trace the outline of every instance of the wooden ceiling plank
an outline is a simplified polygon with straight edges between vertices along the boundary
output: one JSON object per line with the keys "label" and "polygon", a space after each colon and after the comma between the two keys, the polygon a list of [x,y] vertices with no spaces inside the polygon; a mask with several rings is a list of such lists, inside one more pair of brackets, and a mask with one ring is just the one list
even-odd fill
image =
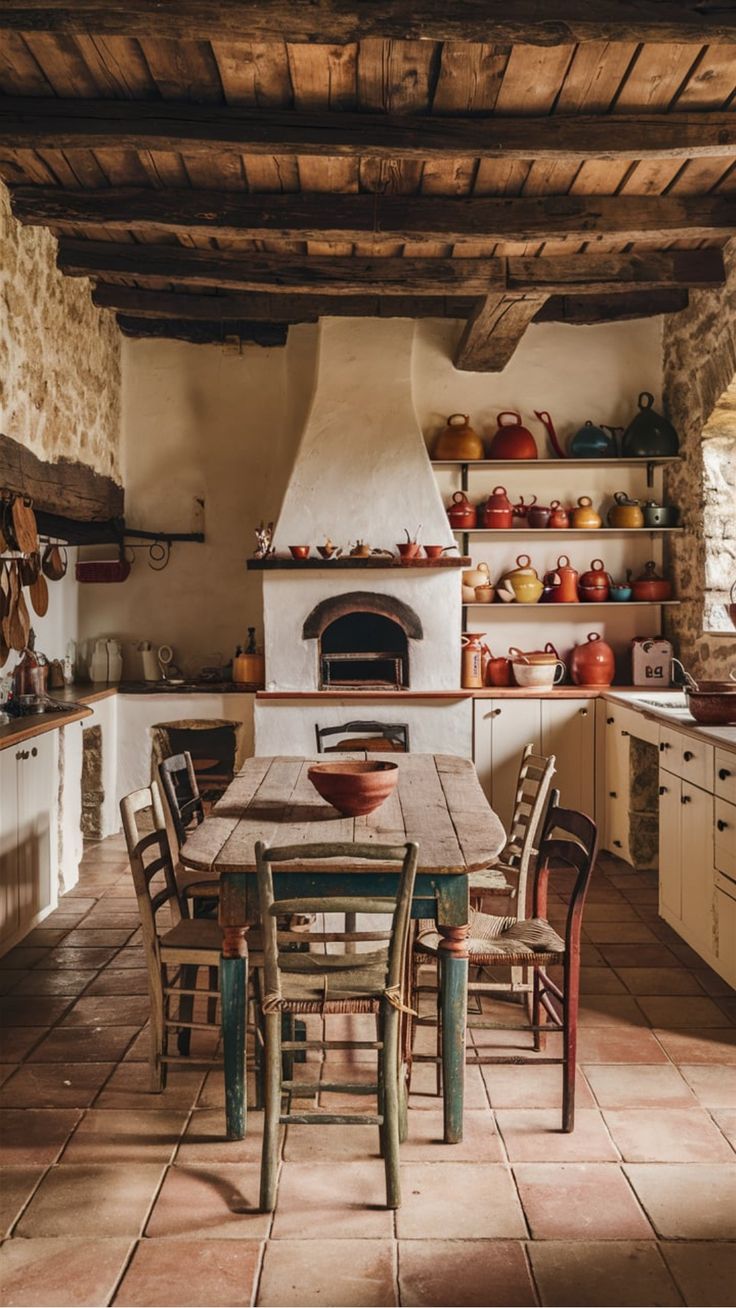
{"label": "wooden ceiling plank", "polygon": [[286,45],[283,41],[268,43],[249,41],[230,42],[213,40],[211,44],[227,104],[258,106],[262,108],[287,108],[293,105],[293,96]]}
{"label": "wooden ceiling plank", "polygon": [[461,371],[484,372],[501,372],[513,355],[527,328],[544,305],[548,297],[542,294],[513,297],[502,295],[493,295],[485,298],[468,320],[454,357],[454,367]]}
{"label": "wooden ceiling plank", "polygon": [[208,40],[155,40],[144,38],[141,42],[141,48],[152,77],[162,98],[171,101],[186,101],[197,104],[219,104],[224,101],[224,95],[217,64]]}
{"label": "wooden ceiling plank", "polygon": [[631,255],[587,255],[553,259],[525,258],[507,260],[429,259],[376,259],[372,260],[264,255],[245,256],[227,251],[206,252],[181,248],[118,245],[110,242],[64,241],[59,244],[58,266],[70,275],[98,275],[166,278],[171,281],[255,290],[272,288],[299,294],[319,290],[328,296],[353,293],[392,294],[484,295],[499,291],[562,293],[611,289],[620,283],[653,288],[675,286],[714,286],[723,281],[723,260],[719,250]]}
{"label": "wooden ceiling plank", "polygon": [[5,95],[29,95],[48,96],[53,93],[53,89],[32,52],[21,35],[13,32],[6,32],[0,44],[0,84]]}
{"label": "wooden ceiling plank", "polygon": [[256,0],[179,0],[174,4],[152,6],[149,0],[127,0],[126,6],[113,6],[106,0],[8,0],[0,12],[0,24],[5,30],[74,33],[84,32],[180,39],[286,40],[316,44],[328,40],[343,44],[371,36],[395,39],[459,40],[507,43],[524,42],[542,46],[615,39],[624,31],[629,40],[662,43],[677,41],[717,43],[736,40],[736,17],[730,5],[705,6],[698,0],[549,0],[541,7],[537,0],[515,0],[513,7],[503,0],[465,0],[461,6],[442,0],[374,0],[370,6],[325,0],[318,5],[309,0],[272,0],[266,5]]}
{"label": "wooden ceiling plank", "polygon": [[[510,159],[620,159],[720,157],[736,155],[736,115],[727,112],[619,113],[608,115],[524,115],[480,117],[418,116],[267,110],[245,106],[117,101],[6,96],[0,99],[0,139],[6,148],[138,148],[176,150],[186,153],[287,154],[353,158],[357,156],[456,159],[499,158],[505,164]],[[182,80],[179,96],[186,95],[186,83]]]}
{"label": "wooden ceiling plank", "polygon": [[[666,197],[584,196],[453,199],[446,197],[361,196],[271,195],[258,197],[213,190],[178,190],[119,187],[83,191],[37,186],[13,188],[13,209],[20,222],[54,227],[57,223],[104,224],[113,229],[175,234],[200,233],[220,240],[257,239],[335,241],[446,241],[458,246],[467,257],[466,243],[516,237],[520,241],[569,238],[592,240],[622,234],[629,239],[663,238],[714,235],[726,238],[736,230],[736,210],[729,196],[685,193]],[[178,156],[155,156],[155,160],[177,160]],[[70,155],[74,162],[81,152]]]}
{"label": "wooden ceiling plank", "polygon": [[151,338],[180,340],[196,344],[223,344],[234,339],[242,344],[253,344],[270,348],[286,345],[288,326],[280,324],[258,323],[236,320],[224,326],[223,322],[200,322],[177,319],[135,317],[118,314],[117,323],[123,335],[136,339]]}

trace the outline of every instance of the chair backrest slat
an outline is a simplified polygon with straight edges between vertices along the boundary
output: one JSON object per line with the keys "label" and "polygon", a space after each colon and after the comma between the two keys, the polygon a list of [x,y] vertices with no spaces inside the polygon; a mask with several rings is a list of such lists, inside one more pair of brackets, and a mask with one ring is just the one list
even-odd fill
{"label": "chair backrest slat", "polygon": [[[133,881],[140,915],[145,948],[157,952],[158,933],[156,919],[158,911],[168,903],[173,923],[187,916],[186,902],[178,889],[167,836],[164,813],[157,784],[153,782],[151,786],[140,789],[124,797],[121,801],[120,808]],[[142,833],[138,815],[150,809],[154,830]],[[163,884],[153,885],[157,878],[163,880]]]}
{"label": "chair backrest slat", "polygon": [[[315,726],[318,754],[325,752],[325,739],[337,735],[366,735],[378,738],[379,746],[381,739],[387,742],[386,748],[401,752],[409,752],[409,726],[405,723],[382,723],[378,721],[351,721],[341,726],[325,727]],[[328,747],[333,750],[343,748],[348,750],[357,748],[356,742],[347,741]]]}
{"label": "chair backrest slat", "polygon": [[186,842],[188,832],[193,825],[199,825],[204,819],[204,811],[191,754],[186,751],[163,760],[159,765],[159,777],[178,848]]}
{"label": "chair backrest slat", "polygon": [[509,832],[502,856],[503,860],[518,872],[516,903],[516,916],[521,919],[527,915],[527,892],[528,876],[535,850],[535,840],[545,811],[556,762],[554,754],[547,757],[535,754],[533,744],[528,744],[524,749],[521,760],[514,806]]}
{"label": "chair backrest slat", "polygon": [[546,814],[535,875],[534,894],[534,915],[546,917],[546,889],[549,878],[554,876],[560,865],[577,873],[568,903],[567,924],[567,937],[577,950],[579,946],[582,911],[596,860],[598,843],[597,827],[594,821],[583,813],[559,807],[559,792],[554,791]]}

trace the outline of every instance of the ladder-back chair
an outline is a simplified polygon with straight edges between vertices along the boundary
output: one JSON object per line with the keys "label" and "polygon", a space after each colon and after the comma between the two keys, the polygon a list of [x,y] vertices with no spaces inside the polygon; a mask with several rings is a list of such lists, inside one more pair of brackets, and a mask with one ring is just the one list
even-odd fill
{"label": "ladder-back chair", "polygon": [[[376,721],[351,721],[341,726],[329,727],[315,726],[318,753],[341,751],[360,751],[409,752],[409,725],[404,723],[383,723]],[[337,735],[346,735],[354,737],[325,746],[325,739]]]}
{"label": "ladder-back chair", "polygon": [[208,874],[187,869],[180,863],[180,852],[191,829],[204,821],[204,809],[190,752],[186,751],[164,759],[158,766],[160,785],[164,800],[172,857],[175,865],[177,882],[181,891],[194,902],[195,916],[205,915],[219,896],[219,878],[217,873]]}

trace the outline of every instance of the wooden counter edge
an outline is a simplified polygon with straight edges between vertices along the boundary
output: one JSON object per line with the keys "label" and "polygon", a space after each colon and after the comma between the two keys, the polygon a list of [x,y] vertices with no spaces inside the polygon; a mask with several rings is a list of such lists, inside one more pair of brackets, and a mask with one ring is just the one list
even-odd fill
{"label": "wooden counter edge", "polygon": [[0,727],[0,751],[20,744],[31,739],[82,720],[93,715],[93,709],[83,706],[66,712],[46,714],[19,719]]}

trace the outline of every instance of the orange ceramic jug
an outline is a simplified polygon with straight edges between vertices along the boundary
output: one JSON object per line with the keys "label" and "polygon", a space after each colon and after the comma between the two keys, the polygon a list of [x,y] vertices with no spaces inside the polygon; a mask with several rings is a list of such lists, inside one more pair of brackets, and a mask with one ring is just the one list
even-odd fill
{"label": "orange ceramic jug", "polygon": [[550,507],[551,512],[548,524],[548,528],[559,529],[569,528],[570,524],[570,518],[568,510],[561,505],[560,501],[556,500],[551,500]]}
{"label": "orange ceramic jug", "polygon": [[453,460],[466,461],[484,459],[484,443],[469,424],[469,415],[453,414],[448,417],[446,427],[439,435],[434,445],[433,456],[434,460]]}
{"label": "orange ceramic jug", "polygon": [[615,657],[612,649],[600,636],[596,631],[588,634],[586,643],[574,647],[570,663],[570,669],[573,682],[577,685],[586,686],[611,686],[615,672]]}
{"label": "orange ceramic jug", "polygon": [[558,561],[555,572],[559,578],[559,584],[555,586],[550,597],[552,602],[561,603],[577,603],[579,599],[577,586],[579,574],[575,568],[570,565],[569,557],[565,555],[560,555]]}
{"label": "orange ceramic jug", "polygon": [[483,687],[483,648],[482,640],[485,633],[466,633],[462,637],[461,684],[463,688],[475,689]]}
{"label": "orange ceramic jug", "polygon": [[600,514],[593,508],[591,499],[587,496],[579,497],[577,502],[578,506],[573,512],[572,517],[572,525],[575,528],[590,529],[599,529],[602,525],[602,520]]}

